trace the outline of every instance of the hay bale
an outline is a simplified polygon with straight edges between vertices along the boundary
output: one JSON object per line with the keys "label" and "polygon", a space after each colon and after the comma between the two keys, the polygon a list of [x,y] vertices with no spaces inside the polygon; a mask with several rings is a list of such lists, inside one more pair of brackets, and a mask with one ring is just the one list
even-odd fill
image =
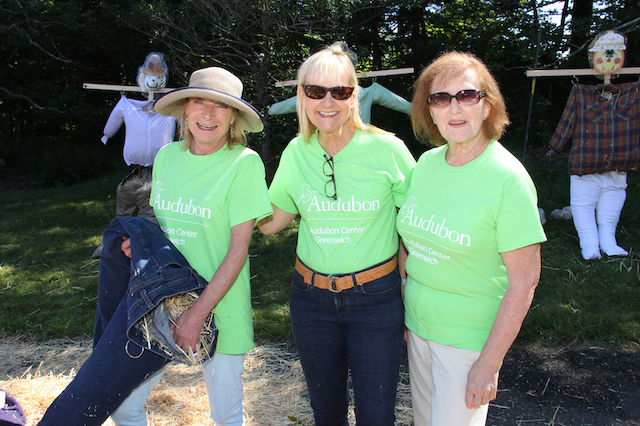
{"label": "hay bale", "polygon": [[[59,339],[46,342],[36,342],[24,336],[11,337],[0,337],[0,351],[8,356],[0,357],[0,369],[5,375],[0,378],[0,388],[14,395],[22,406],[27,417],[27,426],[35,426],[40,420],[49,405],[74,377],[76,372],[90,354],[92,345],[90,340]],[[244,405],[247,418],[247,426],[313,425],[313,415],[309,403],[305,380],[300,362],[292,347],[287,344],[263,344],[247,354],[245,359],[244,386]],[[211,425],[207,393],[202,376],[202,367],[173,363],[168,366],[161,382],[152,389],[147,405],[149,426],[198,425]],[[412,425],[410,397],[408,382],[408,373],[402,372],[400,379],[396,409],[396,425]],[[350,411],[350,423],[355,424],[352,405]],[[114,426],[109,419],[105,426]]]}
{"label": "hay bale", "polygon": [[[198,365],[210,358],[214,351],[214,344],[218,331],[215,327],[214,314],[212,310],[205,320],[201,329],[199,338],[196,343],[196,348],[195,353],[190,346],[187,351],[176,345],[171,335],[168,336],[175,350],[165,344],[162,338],[157,338],[159,337],[154,330],[155,312],[166,312],[163,308],[169,311],[164,318],[165,322],[168,319],[172,324],[177,326],[175,320],[179,317],[197,301],[199,294],[192,292],[183,293],[164,299],[162,303],[136,323],[135,327],[139,329],[142,333],[144,342],[149,350],[154,344],[156,349],[162,351],[167,357],[176,361],[181,361],[189,365]],[[157,326],[162,329],[161,323]]]}
{"label": "hay bale", "polygon": [[245,410],[248,416],[248,424],[253,425],[277,426],[290,424],[313,425],[313,414],[309,403],[307,389],[301,364],[297,356],[287,349],[285,344],[278,345],[265,345],[259,346],[248,354],[245,361],[244,388],[244,402]]}

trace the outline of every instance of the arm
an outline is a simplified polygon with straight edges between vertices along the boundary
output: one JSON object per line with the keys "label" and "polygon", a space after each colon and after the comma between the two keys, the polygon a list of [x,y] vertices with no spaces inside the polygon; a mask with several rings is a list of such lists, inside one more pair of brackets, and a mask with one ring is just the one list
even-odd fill
{"label": "arm", "polygon": [[272,105],[271,106],[268,111],[269,115],[279,115],[291,113],[296,113],[297,101],[297,96],[292,97],[285,100]]}
{"label": "arm", "polygon": [[[406,263],[408,256],[408,252],[406,248],[403,243],[402,239],[400,237],[398,256],[398,265],[401,278],[402,279],[406,280],[407,276],[406,269]],[[403,297],[404,295],[404,284],[402,289]]]}
{"label": "arm", "polygon": [[394,110],[410,115],[411,113],[411,102],[408,101],[390,90],[381,85],[376,82],[369,87],[370,91],[374,87],[376,91],[376,98],[373,102],[388,108]]}
{"label": "arm", "polygon": [[402,241],[402,238],[400,238],[400,247],[398,250],[398,269],[400,272],[400,277],[403,281],[401,289],[402,289],[402,300],[404,300],[404,287],[406,282],[407,276],[407,271],[406,267],[407,263],[407,257],[409,257],[409,252],[408,254],[407,249]]}
{"label": "arm", "polygon": [[574,130],[576,124],[577,112],[577,100],[580,92],[578,86],[574,85],[562,115],[560,119],[549,144],[551,149],[556,152],[561,152],[566,143],[573,138]]}
{"label": "arm", "polygon": [[257,225],[261,232],[266,235],[273,234],[278,232],[282,230],[290,223],[296,218],[296,214],[289,213],[279,208],[272,204],[273,214],[267,217],[260,220]]}
{"label": "arm", "polygon": [[[398,264],[400,275],[402,280],[401,285],[401,293],[403,302],[404,302],[404,298],[406,281],[407,277],[406,268],[406,263],[408,256],[408,252],[401,238],[400,239],[399,245],[398,260]],[[404,325],[403,339],[406,343],[408,340],[408,331],[406,325]]]}
{"label": "arm", "polygon": [[202,293],[196,302],[177,319],[177,325],[174,329],[174,339],[177,345],[187,350],[189,346],[195,349],[205,319],[232,286],[244,264],[248,254],[248,249],[254,226],[254,219],[235,226],[231,228],[231,237],[227,254]]}
{"label": "arm", "polygon": [[508,287],[504,295],[487,341],[484,346],[479,357],[472,366],[468,374],[465,402],[468,408],[478,408],[496,398],[499,372],[506,354],[516,337],[533,299],[535,289],[539,281],[541,267],[540,244],[535,244],[501,254],[505,265],[508,278]]}
{"label": "arm", "polygon": [[100,140],[105,144],[107,143],[108,139],[113,137],[122,125],[124,122],[124,114],[122,110],[125,101],[125,97],[123,95],[112,111],[105,125],[103,132],[104,136]]}

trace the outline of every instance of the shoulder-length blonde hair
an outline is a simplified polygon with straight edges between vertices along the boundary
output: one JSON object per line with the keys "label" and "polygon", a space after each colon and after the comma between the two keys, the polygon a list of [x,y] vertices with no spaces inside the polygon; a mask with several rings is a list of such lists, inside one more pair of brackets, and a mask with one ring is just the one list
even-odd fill
{"label": "shoulder-length blonde hair", "polygon": [[354,93],[350,96],[355,97],[348,122],[356,129],[378,133],[388,133],[372,125],[365,124],[360,117],[358,97],[361,89],[358,84],[355,67],[350,56],[343,50],[342,43],[336,42],[314,54],[305,60],[298,70],[297,101],[297,111],[299,122],[299,134],[307,144],[309,142],[312,135],[317,130],[316,126],[311,123],[304,109],[303,103],[304,93],[302,87],[304,85],[315,76],[347,76],[347,86],[354,86]]}
{"label": "shoulder-length blonde hair", "polygon": [[480,86],[478,89],[486,93],[485,99],[491,107],[489,114],[482,124],[482,131],[488,138],[497,140],[502,136],[509,121],[505,103],[497,82],[484,63],[473,54],[453,51],[441,55],[425,68],[414,85],[414,93],[411,110],[412,125],[415,136],[422,142],[430,142],[436,145],[442,145],[446,142],[434,122],[430,112],[431,105],[427,101],[432,92],[433,83],[437,79],[445,84],[453,80],[464,76],[467,71],[471,70],[475,72],[478,78]]}
{"label": "shoulder-length blonde hair", "polygon": [[[186,106],[189,100],[190,99],[186,99],[178,120],[179,122],[179,138],[182,142],[181,148],[185,150],[189,149],[193,139],[193,135],[186,125]],[[239,145],[246,146],[247,142],[246,134],[242,126],[237,118],[237,110],[231,106],[227,106],[234,111],[236,117],[233,124],[234,138],[228,137],[227,144],[227,148],[230,149],[235,145]]]}

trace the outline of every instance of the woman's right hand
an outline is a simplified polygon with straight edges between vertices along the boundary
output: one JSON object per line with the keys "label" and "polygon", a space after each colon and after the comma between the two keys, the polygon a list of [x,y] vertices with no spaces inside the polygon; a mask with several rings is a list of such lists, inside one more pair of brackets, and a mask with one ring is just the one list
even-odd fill
{"label": "woman's right hand", "polygon": [[121,244],[121,249],[124,254],[128,257],[131,258],[131,246],[130,239],[126,237],[122,237],[123,241]]}

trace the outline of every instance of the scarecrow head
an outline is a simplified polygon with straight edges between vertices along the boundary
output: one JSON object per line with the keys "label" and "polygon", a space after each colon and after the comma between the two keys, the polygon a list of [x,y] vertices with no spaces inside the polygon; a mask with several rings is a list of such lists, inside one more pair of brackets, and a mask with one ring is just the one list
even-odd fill
{"label": "scarecrow head", "polygon": [[144,92],[156,92],[166,87],[167,80],[168,69],[164,60],[164,56],[162,53],[152,52],[148,54],[144,63],[138,70],[137,82]]}
{"label": "scarecrow head", "polygon": [[611,30],[600,33],[592,42],[589,48],[589,60],[597,75],[602,77],[615,74],[623,67],[625,59],[626,40],[624,35]]}

